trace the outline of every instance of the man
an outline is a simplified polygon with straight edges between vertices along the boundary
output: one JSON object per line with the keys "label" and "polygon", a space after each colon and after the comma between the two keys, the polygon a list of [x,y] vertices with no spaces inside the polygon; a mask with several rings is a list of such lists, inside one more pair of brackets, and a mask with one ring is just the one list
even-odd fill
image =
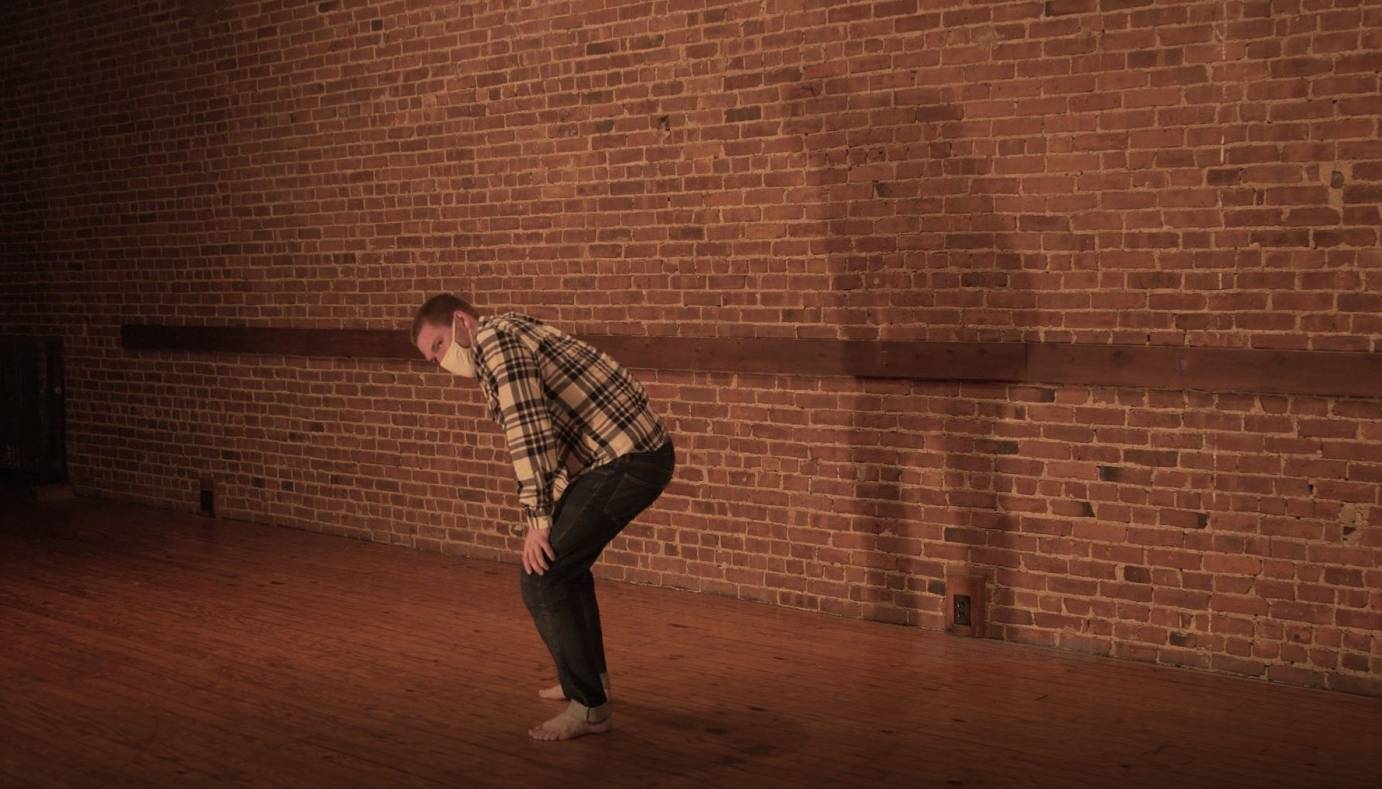
{"label": "man", "polygon": [[477,379],[487,400],[488,415],[502,426],[515,470],[523,522],[510,528],[511,535],[523,537],[521,585],[524,602],[555,663],[560,684],[539,692],[543,698],[571,700],[561,714],[529,730],[535,740],[560,740],[609,731],[612,726],[608,676],[591,567],[605,547],[636,516],[656,500],[673,477],[675,450],[663,422],[650,410],[643,387],[611,357],[533,317],[514,312],[482,318],[472,306],[450,293],[431,297],[418,311],[411,330],[412,342],[424,357],[455,375]]}

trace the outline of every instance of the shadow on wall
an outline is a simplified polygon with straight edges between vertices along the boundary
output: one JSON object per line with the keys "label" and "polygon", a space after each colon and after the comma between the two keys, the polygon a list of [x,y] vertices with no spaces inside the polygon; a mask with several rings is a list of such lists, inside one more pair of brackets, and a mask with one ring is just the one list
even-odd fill
{"label": "shadow on wall", "polygon": [[[817,315],[825,336],[851,340],[986,341],[1021,339],[1011,330],[985,331],[986,323],[1019,309],[1008,274],[1020,266],[1020,255],[998,249],[1007,227],[994,210],[994,196],[975,178],[990,174],[993,140],[964,138],[963,111],[948,88],[862,91],[859,79],[838,78],[804,82],[800,113],[785,125],[802,133],[807,161],[803,218],[820,232],[812,238],[807,261],[823,261],[829,289],[802,292],[805,315]],[[1017,535],[1014,516],[1001,510],[998,459],[1016,453],[1016,442],[993,436],[1001,420],[1023,417],[1023,408],[1005,403],[1003,385],[899,379],[834,380],[828,386],[841,389],[835,409],[810,410],[813,428],[830,436],[811,445],[804,472],[833,503],[833,516],[808,524],[832,534],[817,566],[827,575],[817,587],[822,597],[848,596],[847,613],[878,621],[943,628],[947,573],[980,574],[993,581],[993,564],[1016,566],[1015,550],[1036,550],[1034,538]],[[992,600],[995,605],[1011,604],[1011,593]]]}

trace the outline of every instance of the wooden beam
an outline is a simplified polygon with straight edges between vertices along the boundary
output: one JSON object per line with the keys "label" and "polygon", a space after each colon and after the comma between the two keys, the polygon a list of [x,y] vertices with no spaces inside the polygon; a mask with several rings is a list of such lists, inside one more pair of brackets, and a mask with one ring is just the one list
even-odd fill
{"label": "wooden beam", "polygon": [[259,327],[180,326],[124,324],[121,328],[122,346],[134,350],[252,353],[263,354],[389,359],[419,359],[419,355],[409,342],[407,331],[355,330]]}
{"label": "wooden beam", "polygon": [[1021,343],[990,343],[882,342],[805,339],[741,338],[675,338],[593,335],[580,337],[628,366],[661,369],[684,369],[714,371],[943,380],[996,381],[1021,381],[1027,352]]}
{"label": "wooden beam", "polygon": [[1024,381],[1183,389],[1373,397],[1382,396],[1382,353],[1166,347],[1113,346],[1028,343],[1028,360]]}
{"label": "wooden beam", "polygon": [[[705,338],[581,335],[583,339],[632,368],[934,380],[1095,385],[1371,397],[1382,395],[1382,353],[1023,343],[918,342],[756,338]],[[255,353],[422,361],[404,331],[182,326],[126,324],[121,327],[122,345],[131,350]]]}

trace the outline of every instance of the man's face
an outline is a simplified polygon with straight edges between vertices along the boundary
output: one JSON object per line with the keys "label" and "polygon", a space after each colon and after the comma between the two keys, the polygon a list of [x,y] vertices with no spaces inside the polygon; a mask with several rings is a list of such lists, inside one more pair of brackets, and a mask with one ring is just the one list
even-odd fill
{"label": "man's face", "polygon": [[460,337],[452,338],[452,326],[436,326],[425,322],[419,333],[416,346],[426,360],[438,365],[447,352],[452,341],[459,341],[462,348],[469,347],[474,329],[470,316],[458,310],[453,316]]}

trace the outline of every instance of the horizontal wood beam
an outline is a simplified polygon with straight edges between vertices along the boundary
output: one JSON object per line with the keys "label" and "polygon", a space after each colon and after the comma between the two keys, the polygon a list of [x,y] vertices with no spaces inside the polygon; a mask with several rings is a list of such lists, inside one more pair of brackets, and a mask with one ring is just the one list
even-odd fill
{"label": "horizontal wood beam", "polygon": [[295,328],[186,326],[123,324],[121,328],[122,346],[128,349],[143,350],[214,352],[392,359],[419,359],[419,354],[409,341],[407,331],[314,329]]}
{"label": "horizontal wood beam", "polygon": [[[1371,397],[1382,396],[1382,353],[1026,343],[917,342],[755,338],[713,338],[583,335],[579,336],[630,367],[754,373],[1051,384],[1070,384]],[[129,350],[220,352],[410,360],[422,363],[405,331],[183,326],[124,324],[121,328],[122,345]]]}

